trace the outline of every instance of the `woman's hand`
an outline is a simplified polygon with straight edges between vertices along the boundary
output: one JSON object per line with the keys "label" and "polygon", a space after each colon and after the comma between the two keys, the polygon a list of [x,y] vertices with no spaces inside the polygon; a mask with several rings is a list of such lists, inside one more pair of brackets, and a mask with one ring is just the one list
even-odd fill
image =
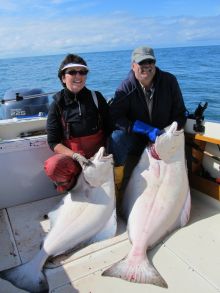
{"label": "woman's hand", "polygon": [[76,160],[81,166],[81,167],[90,165],[91,162],[82,155],[78,153],[74,153],[72,156],[73,160]]}

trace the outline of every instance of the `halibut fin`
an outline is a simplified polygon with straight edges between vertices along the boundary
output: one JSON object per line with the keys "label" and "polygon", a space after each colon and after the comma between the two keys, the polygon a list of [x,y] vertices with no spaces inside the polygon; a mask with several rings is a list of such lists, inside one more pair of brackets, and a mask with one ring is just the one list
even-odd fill
{"label": "halibut fin", "polygon": [[135,265],[131,265],[128,260],[128,258],[124,258],[124,259],[118,262],[106,270],[101,274],[104,276],[108,276],[120,278],[131,282],[140,283],[150,284],[165,288],[169,288],[166,282],[152,264],[150,264],[147,258],[147,256],[142,262]]}
{"label": "halibut fin", "polygon": [[29,261],[28,263],[9,269],[0,272],[0,278],[1,278],[8,281],[14,285],[16,287],[27,291],[31,293],[47,293],[49,292],[49,288],[48,283],[44,275],[41,271],[38,272],[31,270],[31,267]]}

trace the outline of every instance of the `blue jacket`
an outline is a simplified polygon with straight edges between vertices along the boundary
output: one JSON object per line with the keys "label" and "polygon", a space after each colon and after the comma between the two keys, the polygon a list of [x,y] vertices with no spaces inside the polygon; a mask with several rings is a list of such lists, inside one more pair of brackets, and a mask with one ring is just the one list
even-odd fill
{"label": "blue jacket", "polygon": [[186,110],[179,85],[175,76],[167,72],[165,72],[156,67],[156,73],[153,81],[155,89],[153,98],[152,121],[150,119],[148,108],[145,99],[143,91],[140,84],[136,78],[132,70],[129,73],[127,78],[123,81],[116,91],[113,99],[110,104],[110,112],[116,129],[121,129],[128,130],[131,125],[137,120],[140,120],[157,128],[162,129],[169,125],[174,121],[177,121],[179,129],[183,127],[186,121],[186,115],[185,117]]}

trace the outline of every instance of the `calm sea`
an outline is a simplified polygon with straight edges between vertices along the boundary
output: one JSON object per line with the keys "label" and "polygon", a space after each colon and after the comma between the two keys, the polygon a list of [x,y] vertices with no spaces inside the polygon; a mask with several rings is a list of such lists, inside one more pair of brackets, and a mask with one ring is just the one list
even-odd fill
{"label": "calm sea", "polygon": [[[155,49],[157,61],[157,66],[166,71],[173,73],[177,78],[181,87],[187,109],[192,113],[199,103],[208,101],[208,107],[205,112],[205,118],[214,121],[220,121],[220,46],[205,46],[203,47],[195,47],[173,48]],[[0,59],[0,99],[2,99],[6,90],[13,88],[40,88],[47,92],[54,92],[61,89],[61,85],[57,77],[57,71],[59,66],[65,55],[54,55],[52,56],[31,57],[7,59]],[[87,53],[80,54],[87,62],[90,69],[87,82],[87,86],[92,89],[101,91],[107,100],[113,97],[115,89],[126,76],[130,68],[130,62],[131,50],[126,51],[122,51]]]}

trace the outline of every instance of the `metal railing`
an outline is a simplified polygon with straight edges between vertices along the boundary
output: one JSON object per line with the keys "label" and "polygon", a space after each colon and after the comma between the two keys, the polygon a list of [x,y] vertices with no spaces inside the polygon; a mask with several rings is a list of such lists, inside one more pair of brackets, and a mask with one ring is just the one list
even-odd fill
{"label": "metal railing", "polygon": [[23,95],[18,94],[20,93],[16,93],[16,97],[13,99],[2,99],[0,100],[0,104],[4,104],[10,102],[20,101],[28,99],[31,99],[44,96],[52,95],[58,92],[56,91],[57,92],[42,93],[30,95],[25,96]]}

